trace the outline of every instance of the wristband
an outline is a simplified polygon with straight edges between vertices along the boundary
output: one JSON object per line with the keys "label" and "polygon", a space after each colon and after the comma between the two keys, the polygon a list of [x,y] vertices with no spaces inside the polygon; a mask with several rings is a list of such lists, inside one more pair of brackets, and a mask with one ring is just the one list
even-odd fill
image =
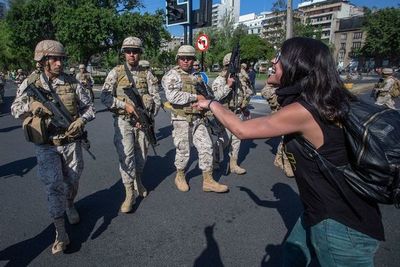
{"label": "wristband", "polygon": [[207,106],[208,109],[211,110],[211,106],[212,102],[215,102],[217,100],[213,99],[211,100],[210,100]]}

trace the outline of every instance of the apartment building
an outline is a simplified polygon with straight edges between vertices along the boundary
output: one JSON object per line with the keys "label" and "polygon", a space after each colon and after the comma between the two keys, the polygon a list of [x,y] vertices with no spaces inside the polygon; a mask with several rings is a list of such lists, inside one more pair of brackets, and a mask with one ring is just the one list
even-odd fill
{"label": "apartment building", "polygon": [[304,24],[310,24],[316,28],[316,30],[322,30],[322,35],[321,39],[326,40],[330,43],[334,43],[334,36],[336,31],[339,24],[340,19],[363,15],[363,10],[361,7],[357,7],[352,4],[347,0],[312,0],[303,2],[298,5],[298,9],[302,14],[302,19]]}
{"label": "apartment building", "polygon": [[231,16],[233,20],[234,24],[235,23],[239,21],[240,13],[240,0],[221,0],[221,4],[213,4],[212,9],[212,27],[223,27],[223,24],[224,20],[227,16]]}
{"label": "apartment building", "polygon": [[335,33],[334,45],[335,45],[334,57],[338,65],[339,70],[349,65],[350,62],[355,61],[359,61],[357,53],[363,46],[365,42],[366,38],[366,32],[362,30],[362,26],[364,18],[363,16],[358,16],[354,17],[340,19],[338,29]]}
{"label": "apartment building", "polygon": [[235,29],[236,28],[240,25],[244,25],[246,26],[248,30],[248,34],[253,34],[261,36],[262,34],[263,26],[263,22],[271,12],[262,12],[258,15],[255,14],[257,13],[252,13],[240,16],[238,22],[234,24]]}
{"label": "apartment building", "polygon": [[175,48],[184,44],[184,37],[172,36],[170,41],[165,41],[165,40],[161,42],[160,47],[160,51],[165,51],[170,52],[174,50]]}

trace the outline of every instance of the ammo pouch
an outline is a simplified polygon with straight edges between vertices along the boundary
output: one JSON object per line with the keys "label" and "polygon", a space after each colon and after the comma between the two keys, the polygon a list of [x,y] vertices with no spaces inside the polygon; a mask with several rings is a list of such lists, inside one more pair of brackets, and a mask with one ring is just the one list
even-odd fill
{"label": "ammo pouch", "polygon": [[41,145],[42,144],[47,144],[49,141],[47,130],[46,119],[34,116],[28,116],[23,122],[23,129],[26,140],[35,144]]}

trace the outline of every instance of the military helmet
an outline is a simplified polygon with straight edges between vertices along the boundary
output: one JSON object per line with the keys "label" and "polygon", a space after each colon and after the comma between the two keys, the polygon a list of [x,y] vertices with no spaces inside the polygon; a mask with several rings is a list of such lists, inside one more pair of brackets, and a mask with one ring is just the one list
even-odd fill
{"label": "military helmet", "polygon": [[17,71],[18,73],[22,73],[24,71],[22,69],[18,69]]}
{"label": "military helmet", "polygon": [[121,51],[123,54],[124,50],[125,49],[130,48],[134,48],[139,49],[142,53],[143,51],[143,49],[142,40],[136,37],[128,37],[126,38],[125,38],[122,44]]}
{"label": "military helmet", "polygon": [[242,63],[241,66],[241,68],[246,69],[247,69],[247,64],[246,63]]}
{"label": "military helmet", "polygon": [[68,70],[72,73],[76,72],[75,71],[75,67],[74,69],[73,67]]}
{"label": "military helmet", "polygon": [[229,53],[225,55],[223,59],[223,65],[225,66],[229,65],[230,61],[230,60],[232,53]]}
{"label": "military helmet", "polygon": [[180,56],[184,56],[195,57],[195,48],[193,46],[189,45],[182,45],[178,50],[176,57],[177,60]]}
{"label": "military helmet", "polygon": [[44,40],[39,42],[36,46],[34,54],[34,60],[36,61],[40,61],[45,57],[49,56],[66,57],[66,55],[64,47],[60,42],[53,40]]}
{"label": "military helmet", "polygon": [[80,64],[79,67],[79,69],[85,69],[85,65],[84,64]]}
{"label": "military helmet", "polygon": [[382,70],[382,74],[386,75],[390,75],[393,74],[393,69],[391,68],[383,68]]}
{"label": "military helmet", "polygon": [[140,67],[146,68],[150,67],[150,65],[149,61],[145,60],[140,60],[139,63],[138,63]]}

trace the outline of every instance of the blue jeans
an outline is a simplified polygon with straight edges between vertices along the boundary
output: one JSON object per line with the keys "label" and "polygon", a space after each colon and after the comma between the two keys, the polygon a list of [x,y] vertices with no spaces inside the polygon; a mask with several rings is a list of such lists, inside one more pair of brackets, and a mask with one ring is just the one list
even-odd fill
{"label": "blue jeans", "polygon": [[294,227],[284,244],[283,251],[283,266],[308,266],[311,262],[312,257],[316,259],[319,265],[325,267],[338,266],[349,267],[358,266],[367,267],[374,266],[374,257],[379,245],[379,241],[344,225],[332,219],[326,219],[311,227],[305,227],[303,217],[301,216]]}

